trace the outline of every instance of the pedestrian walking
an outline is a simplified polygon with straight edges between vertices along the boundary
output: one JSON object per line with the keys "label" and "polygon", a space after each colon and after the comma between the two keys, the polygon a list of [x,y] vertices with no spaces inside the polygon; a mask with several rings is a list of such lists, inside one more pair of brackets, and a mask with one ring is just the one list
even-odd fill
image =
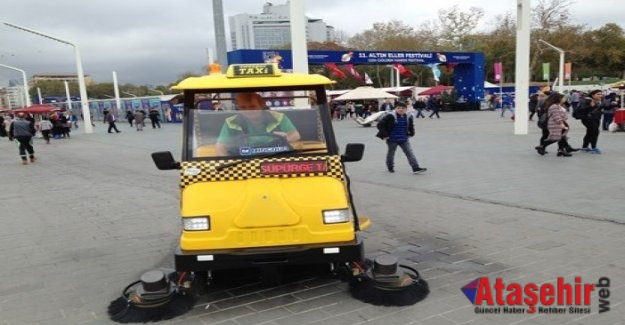
{"label": "pedestrian walking", "polygon": [[137,132],[138,131],[143,131],[143,127],[145,126],[145,120],[144,122],[145,116],[142,110],[136,110],[134,114],[134,120]]}
{"label": "pedestrian walking", "polygon": [[[552,92],[547,99],[544,104],[543,110],[546,109],[546,112],[541,112],[539,118],[545,116],[547,120],[546,130],[548,134],[546,139],[541,138],[541,144],[535,148],[540,155],[546,154],[546,147],[554,143],[558,143],[558,151],[557,156],[562,157],[572,157],[571,152],[579,150],[571,148],[567,141],[567,137],[569,129],[569,125],[567,122],[567,109],[564,105],[565,99],[564,95],[560,93]],[[545,128],[543,128],[543,135],[544,137]]]}
{"label": "pedestrian walking", "polygon": [[132,110],[128,109],[126,112],[126,118],[128,122],[130,127],[134,126],[133,125],[133,121],[135,118],[135,116]]}
{"label": "pedestrian walking", "polygon": [[44,115],[39,123],[39,129],[43,137],[47,144],[51,143],[50,142],[50,133],[54,125],[50,122],[48,117]]}
{"label": "pedestrian walking", "polygon": [[414,100],[413,107],[416,113],[415,118],[425,118],[425,116],[423,113],[423,111],[426,107],[427,106],[425,102],[422,98],[418,98]]}
{"label": "pedestrian walking", "polygon": [[150,121],[151,119],[152,128],[154,129],[158,127],[159,128],[161,128],[160,121],[160,114],[158,110],[154,108],[150,110],[148,114]]}
{"label": "pedestrian walking", "polygon": [[9,131],[9,136],[10,140],[14,140],[18,143],[19,153],[23,165],[28,165],[28,157],[31,163],[36,161],[34,149],[32,143],[32,139],[34,135],[35,131],[33,127],[29,121],[25,120],[25,113],[18,113],[15,120],[11,123]]}
{"label": "pedestrian walking", "polygon": [[105,116],[104,119],[104,121],[109,123],[108,132],[109,133],[113,133],[112,130],[115,130],[116,134],[122,132],[118,130],[115,123],[116,119],[116,118],[112,112],[108,111]]}
{"label": "pedestrian walking", "polygon": [[433,118],[434,114],[436,117],[440,119],[440,117],[439,113],[442,102],[442,98],[438,97],[430,96],[430,98],[428,102],[429,105],[431,110],[431,115],[430,113],[429,118]]}
{"label": "pedestrian walking", "polygon": [[601,90],[597,89],[590,92],[588,97],[587,97],[580,103],[580,107],[575,111],[573,117],[580,119],[582,123],[586,128],[586,133],[583,139],[582,151],[588,152],[596,154],[601,154],[600,150],[597,146],[598,139],[600,131],[599,130],[602,113],[602,100],[603,94]]}
{"label": "pedestrian walking", "polygon": [[386,141],[388,149],[386,157],[386,162],[387,170],[391,173],[395,173],[394,164],[394,157],[397,147],[400,147],[406,156],[414,174],[418,174],[426,171],[428,169],[420,167],[418,162],[412,150],[409,138],[415,135],[414,121],[413,117],[407,113],[407,103],[398,100],[395,104],[395,109],[384,116],[377,125],[379,131],[376,136]]}
{"label": "pedestrian walking", "polygon": [[501,115],[499,115],[503,118],[505,114],[505,111],[508,110],[510,111],[512,115],[511,118],[514,119],[514,116],[513,101],[512,97],[508,94],[504,94],[501,99]]}

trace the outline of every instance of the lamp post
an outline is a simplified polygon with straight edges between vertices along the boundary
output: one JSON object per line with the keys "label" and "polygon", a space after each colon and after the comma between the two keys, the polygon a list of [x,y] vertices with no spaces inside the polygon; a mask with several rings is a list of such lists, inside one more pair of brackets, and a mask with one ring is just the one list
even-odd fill
{"label": "lamp post", "polygon": [[91,120],[91,116],[89,108],[83,69],[80,53],[78,46],[73,43],[69,41],[27,28],[6,22],[4,22],[5,25],[31,33],[47,38],[54,40],[58,42],[72,46],[74,49],[75,58],[77,69],[77,73],[83,118],[84,120],[84,125],[85,133],[93,133],[93,126]]}
{"label": "lamp post", "polygon": [[0,66],[17,71],[21,72],[22,74],[23,79],[23,83],[25,102],[24,102],[26,107],[31,106],[31,102],[29,92],[28,84],[26,74],[24,70],[14,67],[2,64],[0,64]]}
{"label": "lamp post", "polygon": [[528,135],[528,115],[529,82],[530,40],[531,18],[531,7],[530,0],[517,0],[517,13],[515,63],[515,108],[514,135]]}
{"label": "lamp post", "polygon": [[565,51],[560,48],[553,45],[547,42],[542,39],[537,40],[542,43],[559,52],[559,64],[558,85],[558,91],[562,93],[563,92],[564,66],[564,55]]}
{"label": "lamp post", "polygon": [[71,112],[72,106],[71,96],[70,94],[69,85],[67,81],[64,81],[64,83],[66,94],[66,106],[67,110]]}

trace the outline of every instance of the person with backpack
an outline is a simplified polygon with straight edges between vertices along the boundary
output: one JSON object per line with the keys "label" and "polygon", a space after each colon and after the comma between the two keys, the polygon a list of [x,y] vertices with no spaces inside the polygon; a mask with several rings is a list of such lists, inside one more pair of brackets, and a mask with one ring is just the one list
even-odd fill
{"label": "person with backpack", "polygon": [[400,147],[406,156],[414,174],[419,174],[424,172],[428,169],[420,166],[412,150],[409,138],[415,135],[413,116],[407,113],[407,103],[403,101],[396,101],[394,110],[386,114],[377,124],[378,132],[376,136],[386,142],[388,149],[386,157],[387,172],[394,173],[394,158],[397,147]]}
{"label": "person with backpack", "polygon": [[33,163],[37,160],[36,159],[34,154],[34,150],[32,142],[32,138],[34,135],[34,128],[31,124],[26,118],[25,114],[20,112],[16,115],[16,119],[10,124],[9,137],[11,141],[15,140],[18,144],[19,152],[23,165],[28,165],[28,158],[30,158],[30,162]]}
{"label": "person with backpack", "polygon": [[589,152],[593,154],[601,154],[601,150],[597,146],[599,134],[599,130],[602,114],[603,106],[602,102],[603,94],[601,90],[597,89],[591,91],[585,99],[581,103],[579,108],[573,113],[573,117],[580,120],[586,128],[586,133],[583,139],[582,151]]}

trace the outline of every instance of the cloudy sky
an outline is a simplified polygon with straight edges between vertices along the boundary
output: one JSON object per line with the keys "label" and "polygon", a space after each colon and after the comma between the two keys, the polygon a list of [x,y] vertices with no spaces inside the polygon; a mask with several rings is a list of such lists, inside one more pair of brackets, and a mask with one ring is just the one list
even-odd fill
{"label": "cloudy sky", "polygon": [[[207,48],[214,48],[212,9],[212,0],[143,0],[139,1],[125,0],[18,0],[5,2],[0,13],[0,21],[15,24],[72,42],[79,46],[85,74],[91,75],[96,82],[112,82],[112,71],[116,71],[119,84],[129,83],[149,85],[162,85],[175,81],[178,76],[186,72],[200,73],[207,62]],[[456,4],[464,11],[473,6],[484,9],[485,15],[481,28],[488,30],[495,16],[507,13],[516,14],[516,0],[439,0],[435,1],[413,0],[304,0],[306,15],[312,18],[320,18],[330,25],[351,35],[370,28],[374,22],[397,20],[416,27],[423,22],[436,20],[438,10],[447,9]],[[71,46],[0,24],[0,63],[25,70],[28,77],[34,74],[55,73],[76,73],[75,57]],[[598,0],[592,1],[575,0],[570,8],[573,23],[596,27],[611,22],[621,23],[625,16],[625,8],[620,0]],[[229,16],[241,13],[256,14],[262,12],[262,5],[269,1],[255,0],[223,0],[226,26]],[[8,86],[8,80],[13,79],[21,80],[21,72],[0,67],[0,87]],[[283,4],[287,0],[277,0],[273,4]]]}

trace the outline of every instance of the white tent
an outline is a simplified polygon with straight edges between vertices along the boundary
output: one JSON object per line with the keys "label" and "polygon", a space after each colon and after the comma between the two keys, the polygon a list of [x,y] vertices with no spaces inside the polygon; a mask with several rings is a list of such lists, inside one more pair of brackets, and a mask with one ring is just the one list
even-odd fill
{"label": "white tent", "polygon": [[485,81],[484,84],[484,88],[499,88],[499,85],[494,84],[487,81]]}
{"label": "white tent", "polygon": [[333,99],[338,101],[353,100],[376,99],[398,98],[399,97],[379,89],[368,86],[362,86],[349,91]]}
{"label": "white tent", "polygon": [[349,91],[350,90],[326,90],[326,95],[331,97],[332,96],[336,96],[341,95]]}

